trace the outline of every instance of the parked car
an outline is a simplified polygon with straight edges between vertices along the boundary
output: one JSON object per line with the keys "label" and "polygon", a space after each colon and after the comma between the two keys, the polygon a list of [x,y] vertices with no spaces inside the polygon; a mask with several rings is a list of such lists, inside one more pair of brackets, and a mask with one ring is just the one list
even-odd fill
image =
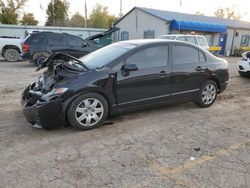
{"label": "parked car", "polygon": [[250,51],[246,52],[245,51],[242,55],[242,59],[239,62],[238,71],[241,76],[250,76]]}
{"label": "parked car", "polygon": [[59,52],[66,53],[78,58],[83,56],[99,48],[98,46],[94,45],[78,36],[73,35],[65,33],[43,32],[37,32],[33,33],[23,42],[22,47],[23,50],[22,57],[25,60],[30,60],[35,63],[39,63],[43,59],[47,58],[54,53]]}
{"label": "parked car", "polygon": [[179,41],[157,40],[134,40],[119,42],[106,46],[79,59],[73,57],[65,54],[56,54],[47,59],[44,63],[39,66],[38,70],[48,66],[48,68],[37,81],[26,88],[23,93],[21,98],[24,114],[27,120],[32,124],[39,125],[46,129],[58,128],[68,122],[74,127],[80,129],[85,130],[95,128],[101,126],[107,117],[117,114],[130,111],[142,109],[149,107],[183,101],[194,101],[199,107],[208,107],[212,105],[216,99],[218,93],[222,92],[226,89],[229,77],[227,61],[214,56],[205,50],[195,45]]}
{"label": "parked car", "polygon": [[4,57],[7,61],[11,62],[15,62],[19,60],[20,60],[20,56],[22,48],[21,45],[21,43],[23,39],[18,37],[14,37],[2,36],[0,38],[0,52],[3,58]]}
{"label": "parked car", "polygon": [[201,35],[189,35],[177,34],[175,35],[162,35],[157,38],[162,39],[175,40],[184,41],[185,41],[199,46],[203,48],[208,51],[209,50],[209,46],[205,37]]}

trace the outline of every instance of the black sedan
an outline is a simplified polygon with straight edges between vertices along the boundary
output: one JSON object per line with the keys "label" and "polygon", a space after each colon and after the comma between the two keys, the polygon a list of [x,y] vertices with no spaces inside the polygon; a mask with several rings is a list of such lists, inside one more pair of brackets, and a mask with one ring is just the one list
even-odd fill
{"label": "black sedan", "polygon": [[214,56],[208,52],[197,46],[185,42],[160,40],[134,40],[115,43],[98,50],[80,59],[77,59],[66,54],[55,54],[42,63],[38,69],[47,68],[47,69],[36,82],[26,88],[22,95],[21,100],[25,117],[31,124],[48,129],[58,128],[68,123],[76,128],[85,130],[101,126],[107,118],[115,114],[166,104],[183,101],[192,101],[201,107],[208,107],[212,105],[216,99],[217,94],[223,92],[227,86],[229,78],[228,69],[228,63],[224,60]]}

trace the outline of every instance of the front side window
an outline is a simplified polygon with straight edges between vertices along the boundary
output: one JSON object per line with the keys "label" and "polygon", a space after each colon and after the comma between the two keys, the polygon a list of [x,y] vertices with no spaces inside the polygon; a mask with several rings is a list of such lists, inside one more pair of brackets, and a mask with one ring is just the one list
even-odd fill
{"label": "front side window", "polygon": [[213,46],[214,36],[213,34],[205,34],[205,37],[207,41],[209,46]]}
{"label": "front side window", "polygon": [[202,37],[197,37],[200,44],[200,46],[208,46],[206,39]]}
{"label": "front side window", "polygon": [[168,61],[168,46],[157,46],[153,47],[150,47],[139,51],[127,58],[126,63],[129,64],[135,64],[137,65],[139,70],[144,69],[158,67],[166,66]]}
{"label": "front side window", "polygon": [[189,37],[186,37],[186,41],[193,44],[197,44],[196,38],[191,36],[187,36]]}
{"label": "front side window", "polygon": [[196,49],[192,47],[179,45],[174,45],[173,48],[173,60],[174,64],[182,64],[195,63],[199,62],[199,51]]}
{"label": "front side window", "polygon": [[68,37],[68,42],[70,46],[82,46],[84,42],[81,38],[74,36],[68,36],[67,39]]}

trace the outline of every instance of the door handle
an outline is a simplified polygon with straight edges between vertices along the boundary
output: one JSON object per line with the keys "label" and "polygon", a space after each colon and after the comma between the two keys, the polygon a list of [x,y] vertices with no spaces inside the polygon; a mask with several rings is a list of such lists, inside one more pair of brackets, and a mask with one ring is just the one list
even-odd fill
{"label": "door handle", "polygon": [[197,71],[202,71],[203,70],[202,67],[199,66],[194,69]]}

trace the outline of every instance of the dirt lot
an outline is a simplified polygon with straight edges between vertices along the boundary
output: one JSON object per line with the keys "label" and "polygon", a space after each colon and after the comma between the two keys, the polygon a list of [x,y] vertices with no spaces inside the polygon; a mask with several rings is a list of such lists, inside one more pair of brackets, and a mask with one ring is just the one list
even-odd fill
{"label": "dirt lot", "polygon": [[198,108],[191,103],[181,104],[121,116],[113,119],[114,125],[107,125],[95,130],[80,132],[68,127],[58,130],[48,131],[29,127],[22,114],[19,100],[21,92],[25,86],[35,80],[40,73],[34,73],[35,67],[26,62],[8,63],[0,60],[0,91],[1,95],[0,106],[0,187],[19,187],[23,188],[50,187],[151,187],[239,187],[250,187],[250,126],[249,122],[250,106],[250,79],[239,77],[237,71],[237,58],[228,58],[230,65],[230,84],[228,88],[218,99],[212,107],[204,109]]}

